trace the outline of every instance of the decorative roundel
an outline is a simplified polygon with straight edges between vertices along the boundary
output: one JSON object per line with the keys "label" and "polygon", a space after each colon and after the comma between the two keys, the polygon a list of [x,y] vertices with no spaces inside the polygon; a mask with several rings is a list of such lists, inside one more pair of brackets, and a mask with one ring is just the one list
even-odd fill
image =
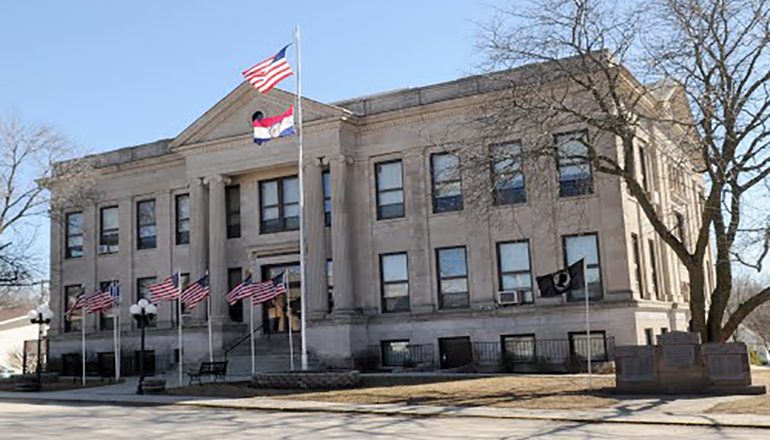
{"label": "decorative roundel", "polygon": [[556,290],[560,292],[564,292],[570,289],[571,279],[569,272],[567,270],[558,272],[553,275],[553,283]]}

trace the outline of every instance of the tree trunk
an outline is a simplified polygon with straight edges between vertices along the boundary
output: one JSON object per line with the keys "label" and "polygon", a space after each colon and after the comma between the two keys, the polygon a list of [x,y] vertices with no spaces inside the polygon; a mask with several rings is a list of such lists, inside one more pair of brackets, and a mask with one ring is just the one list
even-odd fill
{"label": "tree trunk", "polygon": [[703,265],[694,262],[687,266],[690,280],[690,307],[693,331],[699,333],[703,342],[708,341],[708,329],[706,323],[706,318],[704,285],[705,273]]}

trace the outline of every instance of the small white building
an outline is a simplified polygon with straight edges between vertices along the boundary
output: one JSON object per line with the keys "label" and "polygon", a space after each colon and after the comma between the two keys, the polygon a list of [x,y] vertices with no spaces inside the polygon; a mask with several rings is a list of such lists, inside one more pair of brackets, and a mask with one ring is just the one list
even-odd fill
{"label": "small white building", "polygon": [[30,307],[18,307],[2,310],[0,310],[0,375],[9,373],[14,374],[18,374],[22,373],[19,363],[12,360],[14,354],[22,355],[24,348],[24,342],[27,340],[35,340],[38,336],[38,326],[31,323],[27,314]]}

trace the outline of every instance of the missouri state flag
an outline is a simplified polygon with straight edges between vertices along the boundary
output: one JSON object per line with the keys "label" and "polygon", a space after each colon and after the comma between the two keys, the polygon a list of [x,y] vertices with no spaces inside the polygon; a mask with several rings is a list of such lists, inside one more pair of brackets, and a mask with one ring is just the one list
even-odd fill
{"label": "missouri state flag", "polygon": [[258,145],[272,139],[291,135],[295,134],[293,107],[290,107],[288,111],[278,116],[266,118],[258,119],[253,120],[254,140]]}

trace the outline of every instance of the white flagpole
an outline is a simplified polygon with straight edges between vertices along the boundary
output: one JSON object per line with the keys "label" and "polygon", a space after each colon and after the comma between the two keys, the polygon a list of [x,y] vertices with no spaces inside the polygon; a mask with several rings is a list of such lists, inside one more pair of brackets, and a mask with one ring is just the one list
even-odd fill
{"label": "white flagpole", "polygon": [[289,286],[287,280],[287,275],[288,269],[285,269],[283,276],[283,281],[285,289],[285,293],[286,309],[287,310],[286,317],[288,324],[289,347],[290,353],[290,367],[291,371],[295,371],[294,358],[294,353],[292,331],[292,312],[290,300],[290,291]]}
{"label": "white flagpole", "polygon": [[[82,375],[82,386],[86,386],[86,331],[85,333],[86,321],[87,315],[84,307],[81,304],[81,342],[82,348],[81,353]],[[83,293],[85,296],[85,286],[83,286]]]}
{"label": "white flagpole", "polygon": [[[122,295],[123,293],[119,281],[115,281],[115,287],[117,294],[116,299],[115,297],[117,308],[115,328],[116,326],[116,341],[117,341],[115,357],[116,359],[116,381],[120,380],[121,376],[121,350],[122,346],[121,335],[121,315]],[[114,278],[117,280],[117,276]]]}
{"label": "white flagpole", "polygon": [[[301,76],[301,59],[300,36],[300,29],[297,25],[295,34],[296,54],[296,63],[297,111],[298,117],[297,126],[298,130],[299,156],[298,164],[299,184],[300,191],[299,198],[300,252],[300,297],[301,349],[301,366],[303,371],[308,370],[306,328],[306,312],[307,308],[305,279],[306,255],[304,231],[304,200],[303,171],[304,166],[303,159],[303,135],[302,122],[303,118],[302,109]],[[293,369],[293,358],[292,356],[292,371]]]}
{"label": "white flagpole", "polygon": [[[251,368],[252,378],[255,374],[255,352],[254,329],[254,308],[255,306],[253,297],[251,297],[250,306],[250,330],[251,334],[250,341],[251,363]],[[242,304],[246,302],[242,300]]]}
{"label": "white flagpole", "polygon": [[589,294],[587,276],[587,265],[585,257],[583,260],[583,275],[584,285],[585,307],[586,330],[587,342],[587,350],[588,386],[589,390],[592,389],[592,348],[590,320]]}
{"label": "white flagpole", "polygon": [[183,321],[182,300],[181,296],[182,290],[182,282],[181,275],[179,271],[177,271],[178,289],[177,306],[178,304],[178,345],[179,367],[178,375],[179,377],[179,387],[183,386]]}
{"label": "white flagpole", "polygon": [[[212,294],[210,293],[207,299],[207,319],[208,333],[209,355],[209,362],[213,362],[213,338],[212,334],[211,313],[211,308]],[[208,271],[206,271],[206,275],[208,275]]]}
{"label": "white flagpole", "polygon": [[[115,369],[114,373],[116,383],[119,379],[119,369],[118,346],[118,327],[119,305],[117,298],[113,298],[113,332],[114,354]],[[109,291],[110,295],[112,296],[113,289],[114,285],[110,284]]]}

